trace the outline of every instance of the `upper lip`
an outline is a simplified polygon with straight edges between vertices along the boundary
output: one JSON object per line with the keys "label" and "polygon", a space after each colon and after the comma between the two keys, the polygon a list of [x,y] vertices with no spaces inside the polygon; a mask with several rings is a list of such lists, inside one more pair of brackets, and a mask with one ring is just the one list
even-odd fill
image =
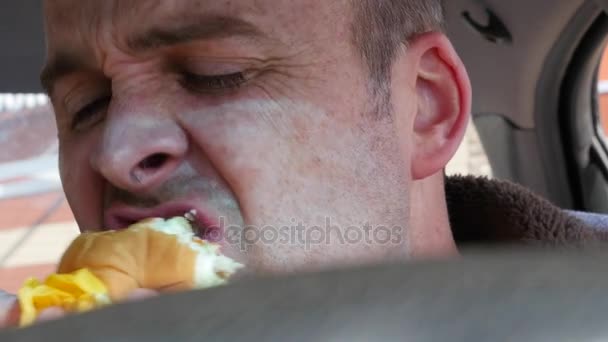
{"label": "upper lip", "polygon": [[206,230],[213,226],[217,226],[207,211],[191,203],[183,202],[173,202],[164,204],[150,208],[145,208],[137,207],[121,204],[113,204],[104,212],[104,219],[105,225],[104,230],[117,230],[124,229],[133,224],[147,218],[162,218],[166,219],[179,216],[183,217],[187,212],[192,212],[194,217],[193,226],[196,228],[198,235],[204,235]]}

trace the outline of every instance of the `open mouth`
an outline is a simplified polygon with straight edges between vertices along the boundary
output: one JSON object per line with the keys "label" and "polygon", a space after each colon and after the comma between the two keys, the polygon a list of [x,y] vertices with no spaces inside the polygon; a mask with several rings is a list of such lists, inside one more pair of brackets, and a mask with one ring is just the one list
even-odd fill
{"label": "open mouth", "polygon": [[219,231],[219,227],[208,225],[210,224],[200,217],[196,209],[192,209],[183,215],[189,222],[196,236],[204,240],[207,240],[213,242],[218,242],[219,240],[218,235]]}
{"label": "open mouth", "polygon": [[119,230],[124,229],[142,220],[150,218],[158,218],[169,219],[175,217],[183,217],[188,220],[196,236],[204,240],[215,242],[221,241],[221,230],[219,225],[215,224],[200,210],[187,205],[166,205],[155,208],[139,208],[117,205],[108,209],[105,214],[105,220],[106,230]]}

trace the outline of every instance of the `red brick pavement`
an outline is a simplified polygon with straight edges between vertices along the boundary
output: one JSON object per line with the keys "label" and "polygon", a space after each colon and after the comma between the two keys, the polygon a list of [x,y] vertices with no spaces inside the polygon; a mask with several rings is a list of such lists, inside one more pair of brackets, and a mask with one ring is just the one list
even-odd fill
{"label": "red brick pavement", "polygon": [[[0,231],[7,229],[22,227],[28,227],[38,223],[56,223],[73,221],[73,216],[71,211],[61,192],[50,193],[22,198],[0,201]],[[58,208],[54,208],[58,201],[62,201]],[[49,217],[40,222],[46,214]]]}
{"label": "red brick pavement", "polygon": [[0,268],[0,287],[1,289],[10,293],[17,293],[17,291],[22,285],[25,280],[30,277],[35,277],[42,280],[50,274],[54,272],[56,265],[54,264],[44,264],[40,265],[34,265],[11,268]]}

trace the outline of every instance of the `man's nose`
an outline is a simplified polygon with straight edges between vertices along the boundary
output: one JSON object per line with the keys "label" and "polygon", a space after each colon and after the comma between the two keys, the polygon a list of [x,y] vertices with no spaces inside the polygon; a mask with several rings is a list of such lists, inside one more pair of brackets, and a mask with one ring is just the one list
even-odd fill
{"label": "man's nose", "polygon": [[98,147],[91,159],[92,166],[109,182],[115,186],[125,190],[134,192],[151,190],[165,182],[182,162],[188,149],[188,141],[186,135],[178,124],[169,118],[148,118],[144,116],[136,117],[126,117],[108,120]]}

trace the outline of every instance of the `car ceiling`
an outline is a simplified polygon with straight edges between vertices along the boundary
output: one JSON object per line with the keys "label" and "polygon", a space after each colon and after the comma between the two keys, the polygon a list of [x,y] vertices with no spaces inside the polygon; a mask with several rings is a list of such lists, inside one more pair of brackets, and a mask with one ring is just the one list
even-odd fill
{"label": "car ceiling", "polygon": [[[548,53],[568,22],[584,1],[580,0],[511,0],[507,1],[499,0],[477,1],[473,0],[450,0],[445,2],[448,19],[449,34],[467,67],[474,88],[473,109],[474,113],[500,113],[508,117],[512,123],[521,128],[533,128],[535,123],[533,116],[537,82],[543,69],[543,64]],[[467,10],[481,23],[488,21],[484,8],[490,9],[500,17],[513,36],[513,44],[495,44],[485,39],[465,21],[462,13]]]}

